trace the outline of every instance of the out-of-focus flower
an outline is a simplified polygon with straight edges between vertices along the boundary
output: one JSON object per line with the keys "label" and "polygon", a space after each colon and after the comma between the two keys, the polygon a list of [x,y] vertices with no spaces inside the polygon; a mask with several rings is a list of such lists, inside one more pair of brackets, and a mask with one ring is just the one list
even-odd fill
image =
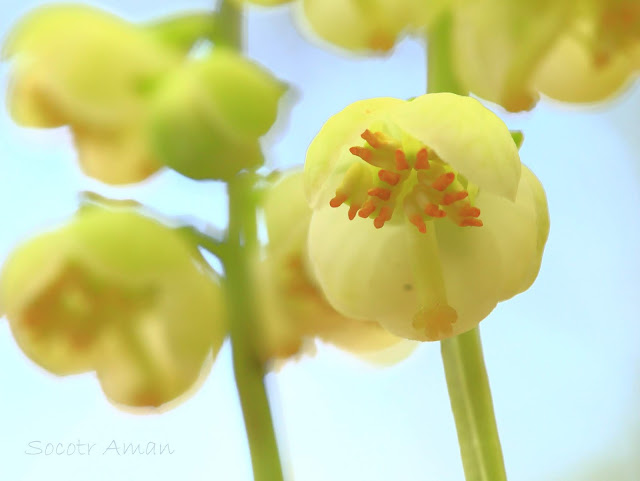
{"label": "out-of-focus flower", "polygon": [[526,110],[533,107],[541,93],[558,100],[570,102],[592,102],[605,99],[616,93],[628,83],[640,66],[640,2],[636,0],[583,0],[527,2],[523,0],[461,0],[452,10],[452,25],[453,59],[459,82],[466,89],[483,98],[500,104],[510,111]]}
{"label": "out-of-focus flower", "polygon": [[[428,26],[445,10],[451,0],[301,0],[297,3],[298,11],[298,20],[322,39],[336,46],[360,53],[389,51],[406,33],[421,31]],[[250,3],[266,6],[272,6],[290,2],[292,0],[235,0],[239,3]]]}
{"label": "out-of-focus flower", "polygon": [[313,212],[310,226],[308,252],[311,269],[332,306],[346,316],[377,321],[395,335],[416,340],[437,340],[465,332],[478,324],[499,302],[527,289],[537,276],[549,226],[545,193],[535,176],[520,163],[517,147],[503,122],[474,99],[450,94],[429,94],[407,102],[387,97],[355,102],[329,120],[310,145],[305,166],[305,185]]}
{"label": "out-of-focus flower", "polygon": [[149,151],[144,131],[146,127],[146,93],[160,77],[179,64],[180,56],[148,32],[112,15],[94,8],[79,6],[48,6],[37,9],[18,22],[6,40],[3,49],[3,58],[12,60],[8,97],[8,104],[11,115],[18,124],[31,127],[56,127],[67,125],[71,127],[78,150],[79,160],[86,174],[108,183],[115,184],[136,182],[146,178],[162,166]]}
{"label": "out-of-focus flower", "polygon": [[263,206],[269,239],[263,258],[256,262],[255,268],[261,318],[261,329],[256,334],[261,357],[264,362],[283,360],[308,352],[313,339],[318,338],[375,363],[389,364],[405,357],[413,350],[414,344],[390,334],[374,321],[351,319],[340,314],[328,303],[308,271],[306,256],[307,236],[311,214],[304,195],[302,170],[286,175],[266,193]]}
{"label": "out-of-focus flower", "polygon": [[160,406],[184,394],[198,379],[209,355],[217,353],[226,331],[223,300],[218,280],[197,263],[191,246],[174,230],[131,211],[117,211],[94,207],[80,212],[77,218],[62,228],[41,235],[20,246],[7,260],[0,279],[0,299],[17,342],[27,356],[40,366],[55,374],[64,375],[95,370],[105,393],[114,402],[129,406]]}
{"label": "out-of-focus flower", "polygon": [[150,116],[152,124],[151,133],[157,155],[165,164],[186,176],[196,179],[228,179],[242,169],[259,165],[263,162],[258,139],[269,130],[276,119],[279,101],[286,90],[285,85],[254,63],[229,50],[219,47],[203,58],[190,61],[161,82],[153,96]]}

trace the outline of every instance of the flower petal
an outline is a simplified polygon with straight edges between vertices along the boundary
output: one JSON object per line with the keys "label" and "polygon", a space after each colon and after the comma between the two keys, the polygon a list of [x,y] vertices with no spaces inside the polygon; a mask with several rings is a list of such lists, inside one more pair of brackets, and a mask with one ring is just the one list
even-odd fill
{"label": "flower petal", "polygon": [[361,144],[361,133],[387,109],[392,106],[401,104],[405,101],[398,99],[386,97],[358,101],[351,104],[344,109],[327,120],[308,148],[304,170],[305,180],[305,191],[310,204],[313,208],[324,202],[326,195],[333,195],[331,179],[335,174],[336,167],[344,156],[350,156],[349,147]]}
{"label": "flower petal", "polygon": [[504,122],[474,99],[449,93],[425,94],[395,109],[388,115],[401,129],[433,149],[442,159],[480,188],[511,200],[515,200],[520,176],[520,162],[518,150]]}

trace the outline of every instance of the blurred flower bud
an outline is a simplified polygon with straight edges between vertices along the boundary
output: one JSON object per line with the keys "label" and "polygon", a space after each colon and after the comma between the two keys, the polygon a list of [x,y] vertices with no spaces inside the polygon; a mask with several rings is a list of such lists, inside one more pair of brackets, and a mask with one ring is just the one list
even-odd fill
{"label": "blurred flower bud", "polygon": [[545,193],[535,176],[520,163],[517,146],[503,122],[473,98],[446,93],[425,95],[407,102],[389,97],[358,101],[329,119],[309,147],[305,167],[305,185],[313,211],[309,231],[308,257],[314,274],[331,305],[345,316],[374,320],[397,336],[424,341],[440,340],[472,329],[493,310],[497,303],[527,289],[537,276],[549,227]]}
{"label": "blurred flower bud", "polygon": [[73,221],[57,230],[43,234],[20,246],[6,261],[0,281],[0,302],[5,308],[16,341],[28,357],[47,370],[59,375],[95,370],[107,396],[114,402],[130,406],[160,406],[178,397],[190,388],[198,378],[207,357],[217,352],[226,332],[223,301],[218,280],[210,273],[205,273],[194,257],[192,247],[174,230],[131,211],[119,211],[93,207],[82,210]]}
{"label": "blurred flower bud", "polygon": [[285,86],[256,64],[229,50],[216,48],[204,58],[193,60],[177,70],[160,85],[153,99],[151,132],[157,155],[165,164],[182,174],[193,179],[228,179],[244,168],[256,167],[263,162],[259,140],[271,127],[276,119],[279,100],[286,90]]}
{"label": "blurred flower bud", "polygon": [[151,34],[107,13],[94,8],[79,6],[48,6],[37,9],[25,16],[10,33],[3,48],[3,58],[12,60],[8,97],[8,106],[12,117],[19,124],[30,127],[49,127],[70,126],[79,152],[79,161],[86,174],[108,183],[117,184],[141,181],[161,167],[148,150],[144,130],[146,119],[146,95],[158,78],[176,66],[180,60],[178,54],[155,40]]}

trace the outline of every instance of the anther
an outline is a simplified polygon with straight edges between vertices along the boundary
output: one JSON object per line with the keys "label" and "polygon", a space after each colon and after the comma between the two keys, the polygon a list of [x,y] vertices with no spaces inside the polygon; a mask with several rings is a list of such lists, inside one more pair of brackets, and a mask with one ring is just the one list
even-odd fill
{"label": "anther", "polygon": [[483,222],[479,219],[470,217],[467,217],[460,220],[459,224],[461,227],[465,227],[470,226],[479,227],[483,226]]}
{"label": "anther", "polygon": [[469,195],[467,191],[459,191],[457,192],[449,193],[445,194],[442,201],[442,205],[449,205],[457,201],[461,200],[465,198]]}
{"label": "anther", "polygon": [[392,186],[394,186],[399,182],[400,178],[400,174],[393,172],[385,170],[381,170],[378,172],[378,176],[380,180]]}
{"label": "anther", "polygon": [[380,198],[382,200],[389,200],[389,199],[391,195],[391,191],[388,189],[377,187],[376,188],[372,188],[368,190],[368,195]]}
{"label": "anther", "polygon": [[381,208],[380,212],[376,218],[374,220],[374,226],[378,229],[382,228],[383,227],[385,222],[390,219],[392,215],[392,211],[390,207],[389,206],[385,206]]}
{"label": "anther", "polygon": [[360,208],[360,205],[352,203],[350,207],[349,206],[348,217],[351,221],[352,220],[354,219],[357,213]]}
{"label": "anther", "polygon": [[433,188],[439,191],[444,191],[455,179],[455,175],[452,171],[447,173],[443,174],[436,179],[432,184]]}
{"label": "anther", "polygon": [[371,147],[375,149],[379,148],[381,144],[376,134],[372,133],[370,130],[366,129],[361,135],[361,139],[362,137]]}
{"label": "anther", "polygon": [[331,207],[336,208],[343,204],[346,200],[347,200],[348,196],[347,194],[341,193],[336,192],[336,193],[335,197],[331,199],[329,203]]}
{"label": "anther", "polygon": [[421,233],[426,233],[426,225],[420,214],[416,214],[412,216],[411,216],[409,220],[412,224],[416,226]]}
{"label": "anther", "polygon": [[441,218],[446,216],[446,212],[440,209],[439,208],[436,204],[435,204],[430,203],[425,206],[424,210],[425,214],[426,214],[432,217]]}
{"label": "anther", "polygon": [[479,208],[466,205],[461,208],[459,212],[459,215],[463,217],[479,217],[480,213],[481,213]]}
{"label": "anther", "polygon": [[428,151],[424,148],[423,148],[417,153],[416,157],[415,168],[417,170],[425,170],[430,168],[430,166],[428,160]]}
{"label": "anther", "polygon": [[372,159],[372,155],[373,155],[371,151],[363,147],[354,146],[349,149],[350,153],[361,158],[363,160],[367,162],[368,162]]}
{"label": "anther", "polygon": [[395,156],[396,170],[406,170],[410,168],[410,167],[406,159],[406,157],[404,153],[401,149],[397,149],[395,152]]}
{"label": "anther", "polygon": [[369,200],[365,202],[365,203],[361,208],[358,213],[359,216],[363,218],[367,218],[374,211],[375,211],[376,207],[373,201]]}

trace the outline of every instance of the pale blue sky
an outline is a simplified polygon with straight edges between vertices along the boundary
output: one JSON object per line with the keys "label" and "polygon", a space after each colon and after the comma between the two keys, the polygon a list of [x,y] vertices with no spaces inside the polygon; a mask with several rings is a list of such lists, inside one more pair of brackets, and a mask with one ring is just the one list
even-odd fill
{"label": "pale blue sky", "polygon": [[[611,105],[582,110],[542,101],[532,113],[508,116],[499,111],[510,127],[526,131],[521,158],[539,176],[548,194],[552,227],[539,279],[529,291],[499,306],[482,324],[483,341],[507,468],[512,481],[566,480],[581,465],[587,471],[602,458],[627,467],[623,460],[640,455],[637,439],[640,345],[640,147],[637,135],[640,90]],[[59,379],[49,375],[25,358],[16,346],[5,321],[0,321],[0,479],[11,481],[218,480],[249,481],[250,463],[232,376],[228,346],[224,348],[203,388],[189,401],[166,414],[142,417],[119,412],[105,400],[93,375]],[[437,344],[423,344],[409,359],[391,368],[375,369],[331,348],[321,348],[317,357],[290,364],[269,379],[284,447],[296,481],[389,481],[460,481],[464,478]],[[354,100],[378,96],[412,97],[424,92],[425,74],[424,48],[419,41],[404,40],[388,59],[355,59],[323,50],[303,40],[291,25],[288,8],[250,14],[248,53],[296,88],[299,97],[283,134],[270,140],[269,161],[281,167],[302,164],[307,145],[326,119]],[[4,101],[0,108],[0,205],[3,227],[0,236],[0,261],[25,236],[65,218],[75,209],[78,190],[93,189],[105,195],[136,198],[169,215],[193,215],[223,226],[225,220],[224,196],[220,187],[211,183],[197,184],[167,172],[141,187],[121,189],[107,188],[80,175],[67,132],[19,129],[7,116]],[[138,0],[91,2],[138,21],[190,7],[208,8],[207,0]],[[131,458],[98,455],[112,442],[168,442],[175,451],[172,456]],[[97,443],[93,456],[26,456],[28,441]],[[0,9],[0,37],[21,14],[45,2],[30,0],[4,0]],[[611,480],[633,481],[636,468]],[[8,67],[1,65],[0,84],[5,91]],[[601,479],[578,476],[581,481]]]}

